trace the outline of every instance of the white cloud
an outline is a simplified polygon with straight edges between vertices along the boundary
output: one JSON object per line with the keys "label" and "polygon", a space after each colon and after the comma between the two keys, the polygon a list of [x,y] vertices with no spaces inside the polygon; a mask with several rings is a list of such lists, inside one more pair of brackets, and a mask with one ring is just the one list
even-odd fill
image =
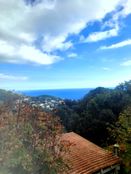
{"label": "white cloud", "polygon": [[131,39],[127,39],[127,40],[122,41],[118,43],[110,45],[111,46],[103,46],[99,48],[101,49],[113,49],[127,46],[131,45]]}
{"label": "white cloud", "polygon": [[86,38],[84,38],[83,42],[95,42],[106,39],[107,38],[113,37],[118,35],[119,28],[118,27],[118,26],[114,28],[106,31],[96,32],[92,33]]}
{"label": "white cloud", "polygon": [[[73,47],[73,41],[68,40],[69,35],[77,35],[87,26],[88,22],[97,20],[101,20],[106,14],[116,9],[117,6],[120,5],[121,0],[112,0],[108,1],[102,0],[97,1],[97,0],[62,0],[40,0],[35,1],[33,6],[26,4],[24,0],[11,0],[7,1],[3,0],[0,0],[0,37],[4,42],[8,43],[8,51],[5,51],[4,54],[6,58],[5,61],[10,60],[11,55],[17,47],[20,53],[20,58],[18,55],[17,59],[13,58],[13,61],[19,62],[26,61],[32,61],[35,63],[45,64],[49,64],[54,63],[57,58],[58,61],[58,56],[54,55],[55,50],[65,50]],[[116,36],[118,31],[114,28],[108,31],[93,33],[87,38],[87,41],[94,41],[100,40],[114,36]],[[125,0],[123,4],[124,4],[124,8],[122,12],[123,16],[128,15],[131,11],[131,0]],[[32,55],[28,56],[21,52],[23,45],[28,53],[27,49],[35,51],[35,55],[34,58],[31,58]],[[37,42],[41,50],[42,48],[43,51],[35,48]],[[37,58],[35,57],[37,53]]]}
{"label": "white cloud", "polygon": [[9,44],[5,41],[4,40],[0,40],[0,54],[3,55],[12,56],[15,52],[15,51],[14,47],[10,44]]}
{"label": "white cloud", "polygon": [[102,81],[97,83],[99,84],[95,85],[95,87],[100,86],[109,88],[110,87],[115,87],[120,84],[124,82],[124,81],[128,81],[131,80],[131,76],[127,77],[124,77],[126,76],[119,78],[117,75],[114,79],[110,79],[110,77],[107,81],[107,79],[100,80]]}
{"label": "white cloud", "polygon": [[18,55],[19,56],[23,59],[23,60],[33,62],[40,64],[42,64],[46,65],[51,64],[61,59],[60,58],[59,56],[52,55],[50,54],[46,54],[42,52],[38,49],[35,48],[35,47],[23,45],[19,48]]}
{"label": "white cloud", "polygon": [[80,41],[83,42],[95,42],[106,39],[106,38],[115,37],[113,36],[118,36],[119,32],[119,31],[122,27],[122,25],[124,24],[120,23],[119,19],[122,18],[126,17],[127,15],[131,14],[131,0],[120,0],[119,3],[120,6],[122,7],[124,7],[120,10],[116,8],[111,19],[108,20],[103,23],[102,24],[101,28],[102,30],[106,28],[107,27],[112,28],[112,29],[104,31],[96,32],[89,34],[89,36],[87,37],[81,36]]}
{"label": "white cloud", "polygon": [[124,0],[123,3],[124,8],[123,9],[121,15],[126,16],[129,14],[131,14],[131,0]]}
{"label": "white cloud", "polygon": [[[100,20],[109,12],[115,9],[118,4],[119,4],[119,0],[109,0],[111,1],[100,0],[99,3],[95,0],[71,0],[73,1],[67,0],[63,1],[59,0],[52,0],[54,1],[47,0],[35,1],[35,4],[32,6],[26,4],[24,0],[9,0],[11,1],[0,0],[0,37],[3,42],[3,46],[5,50],[0,52],[5,57],[5,61],[16,62],[25,62],[31,61],[35,63],[46,64],[50,64],[56,62],[59,58],[58,56],[54,55],[54,51],[59,50],[65,50],[70,48],[74,45],[72,41],[68,40],[68,36],[75,34],[79,34],[86,26],[88,22],[96,20]],[[40,50],[35,48],[36,42],[42,50],[43,48],[43,52]],[[29,53],[31,50],[34,55]],[[2,62],[4,57],[1,57]],[[92,5],[96,3],[98,5]],[[33,58],[30,57],[33,56]]]}
{"label": "white cloud", "polygon": [[28,43],[30,43],[34,42],[36,38],[34,38],[36,37],[29,33],[20,32],[22,33],[18,34],[18,39],[21,39],[22,42],[22,40]]}
{"label": "white cloud", "polygon": [[14,45],[2,40],[0,40],[0,60],[3,61],[12,62],[16,63],[27,62],[34,62],[34,63],[46,65],[51,64],[61,59],[59,56],[52,55],[50,54],[44,53],[38,49],[33,46],[23,45],[25,44],[19,45]]}
{"label": "white cloud", "polygon": [[75,53],[72,53],[68,54],[69,59],[70,58],[74,58],[77,57],[77,54]]}
{"label": "white cloud", "polygon": [[103,67],[101,68],[105,71],[111,71],[111,68],[107,67]]}
{"label": "white cloud", "polygon": [[8,80],[19,81],[23,81],[28,80],[28,77],[24,76],[15,76],[6,74],[0,73],[0,80]]}
{"label": "white cloud", "polygon": [[54,38],[49,36],[45,36],[43,40],[43,48],[42,46],[43,50],[43,51],[48,52],[46,53],[51,52],[57,50],[57,49],[62,50],[66,50],[72,47],[73,45],[71,41],[69,41],[65,42],[65,37],[63,36],[54,37]]}
{"label": "white cloud", "polygon": [[131,59],[126,61],[125,61],[121,63],[121,66],[131,66]]}

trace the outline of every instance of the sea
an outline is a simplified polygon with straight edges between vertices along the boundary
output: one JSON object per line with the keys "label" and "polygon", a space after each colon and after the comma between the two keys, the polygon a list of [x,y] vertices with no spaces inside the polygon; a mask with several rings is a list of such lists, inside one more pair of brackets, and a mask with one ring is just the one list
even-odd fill
{"label": "sea", "polygon": [[83,98],[89,91],[93,89],[94,88],[82,88],[80,89],[54,89],[38,90],[29,90],[19,91],[20,93],[26,95],[26,96],[30,96],[34,97],[32,96],[48,95],[61,98],[64,99],[78,100]]}

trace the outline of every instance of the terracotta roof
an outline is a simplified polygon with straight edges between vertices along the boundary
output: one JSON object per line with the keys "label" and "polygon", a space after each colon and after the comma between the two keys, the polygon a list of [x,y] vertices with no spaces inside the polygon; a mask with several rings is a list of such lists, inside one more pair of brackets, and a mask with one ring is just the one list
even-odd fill
{"label": "terracotta roof", "polygon": [[98,146],[87,140],[75,133],[71,132],[72,133],[67,133],[63,134],[62,140],[66,140],[73,144],[75,144],[70,147],[70,151],[67,156],[68,161],[70,168],[70,174],[91,174],[100,170],[120,163],[120,159],[116,156],[115,157],[112,153],[105,150]]}

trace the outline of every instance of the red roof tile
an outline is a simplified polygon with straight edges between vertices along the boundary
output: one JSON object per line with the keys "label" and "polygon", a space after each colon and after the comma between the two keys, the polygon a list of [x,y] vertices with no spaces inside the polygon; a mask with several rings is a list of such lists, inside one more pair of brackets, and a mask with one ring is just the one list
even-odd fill
{"label": "red roof tile", "polygon": [[110,152],[107,151],[103,149],[91,142],[87,140],[75,133],[71,132],[72,133],[65,133],[62,138],[62,140],[66,140],[73,144],[75,144],[70,147],[70,151],[67,156],[66,159],[67,157],[70,167],[70,174],[91,174],[100,170],[120,163],[120,159],[116,156],[115,156]]}

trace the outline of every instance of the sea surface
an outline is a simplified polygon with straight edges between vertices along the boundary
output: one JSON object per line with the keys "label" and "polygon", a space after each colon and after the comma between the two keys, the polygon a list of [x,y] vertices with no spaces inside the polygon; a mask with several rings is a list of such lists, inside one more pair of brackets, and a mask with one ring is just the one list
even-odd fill
{"label": "sea surface", "polygon": [[18,91],[21,93],[28,96],[33,96],[48,95],[58,97],[64,99],[70,99],[75,100],[82,99],[84,96],[85,95],[91,90],[93,89],[91,88],[83,88],[81,89],[56,89],[40,90],[30,90]]}

